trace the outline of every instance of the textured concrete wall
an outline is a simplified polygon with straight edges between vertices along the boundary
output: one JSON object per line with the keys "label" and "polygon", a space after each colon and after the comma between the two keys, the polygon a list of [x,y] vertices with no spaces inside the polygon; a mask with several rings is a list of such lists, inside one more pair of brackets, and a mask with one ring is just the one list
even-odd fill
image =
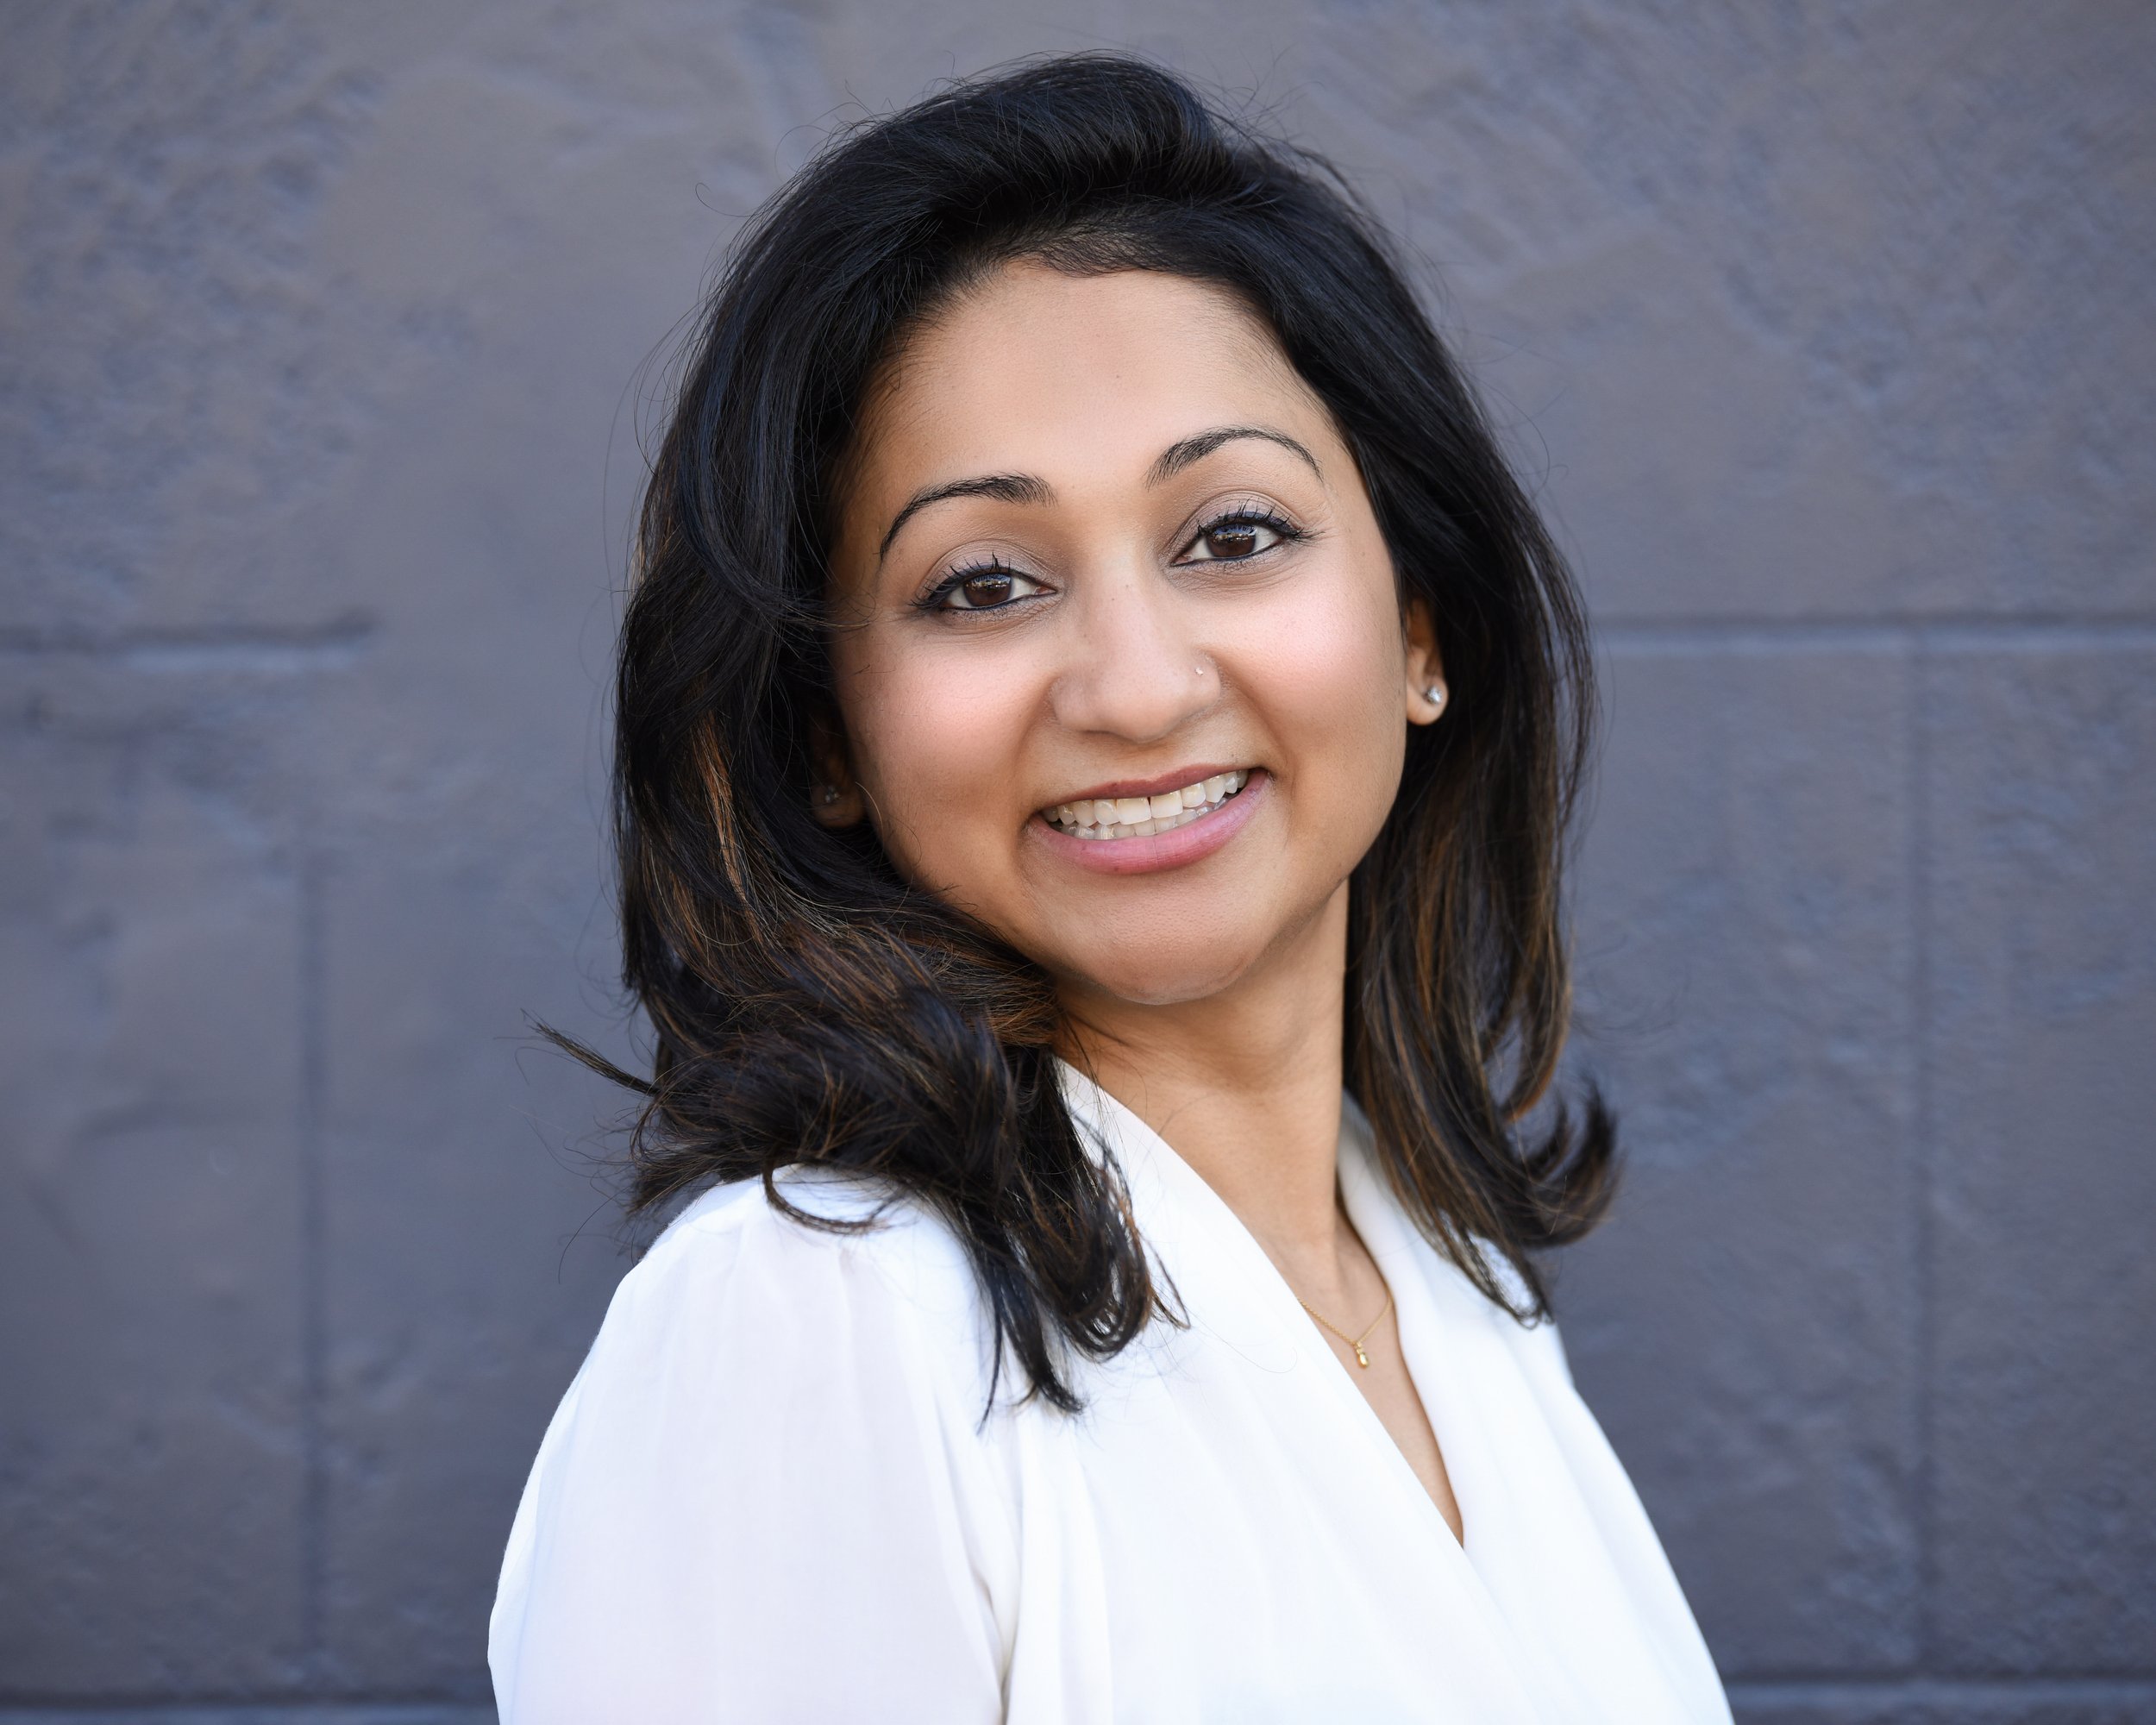
{"label": "textured concrete wall", "polygon": [[615,1101],[523,1042],[524,1013],[618,1042],[602,878],[603,678],[636,457],[636,368],[693,302],[715,248],[834,116],[1025,50],[1129,43],[1260,98],[1346,165],[1448,282],[1445,312],[1576,552],[1606,643],[1612,729],[1581,888],[1583,1038],[1626,1111],[1635,1165],[1620,1217],[1565,1268],[1563,1306],[1580,1377],[1642,1488],[1749,1722],[2156,1721],[2156,1277],[2147,1247],[2156,1034],[2156,14],[2127,5],[1322,4],[611,3],[526,6],[7,5],[0,64],[0,1718],[448,1722],[485,1717],[482,1622],[515,1491],[620,1266],[586,1157]]}

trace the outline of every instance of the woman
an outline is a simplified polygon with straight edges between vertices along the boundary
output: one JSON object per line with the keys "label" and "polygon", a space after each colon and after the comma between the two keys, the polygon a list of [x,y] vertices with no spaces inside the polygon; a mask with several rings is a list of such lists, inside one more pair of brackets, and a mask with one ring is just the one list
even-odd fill
{"label": "woman", "polygon": [[1614,1144],[1603,1109],[1524,1124],[1551,1085],[1568,1013],[1557,863],[1588,737],[1589,661],[1576,595],[1459,377],[1374,231],[1318,163],[1246,136],[1160,70],[1089,55],[963,86],[851,135],[809,167],[754,223],[711,302],[646,498],[618,678],[619,841],[626,970],[657,1038],[636,1165],[636,1208],[672,1218],[621,1289],[544,1441],[510,1540],[490,1647],[505,1721],[1724,1721],[1715,1672],[1635,1494],[1571,1385],[1532,1253],[1578,1237],[1606,1204]]}

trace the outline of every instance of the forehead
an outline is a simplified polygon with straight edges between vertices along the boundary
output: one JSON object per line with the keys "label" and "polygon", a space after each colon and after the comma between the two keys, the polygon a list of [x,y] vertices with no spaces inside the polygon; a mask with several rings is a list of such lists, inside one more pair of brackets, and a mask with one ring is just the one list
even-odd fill
{"label": "forehead", "polygon": [[911,335],[885,368],[864,407],[847,510],[881,508],[893,493],[965,474],[1018,470],[1044,475],[1149,465],[1163,448],[1197,430],[1224,423],[1292,422],[1307,430],[1327,419],[1321,404],[1288,362],[1268,328],[1231,292],[1212,285],[1144,270],[1077,276],[1030,261],[1005,267],[961,295]]}

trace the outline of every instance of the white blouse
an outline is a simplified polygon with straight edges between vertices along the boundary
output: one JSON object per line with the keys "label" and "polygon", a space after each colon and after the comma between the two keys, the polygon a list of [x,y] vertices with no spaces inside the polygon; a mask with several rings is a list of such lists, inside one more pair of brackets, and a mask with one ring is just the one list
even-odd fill
{"label": "white blouse", "polygon": [[[1202,1177],[1130,1111],[1066,1066],[1065,1095],[1122,1164],[1143,1241],[1169,1273],[1191,1327],[1156,1324],[1113,1362],[1075,1368],[1086,1408],[1075,1418],[1002,1392],[987,1418],[988,1327],[967,1258],[945,1224],[909,1203],[865,1234],[812,1231],[779,1214],[754,1180],[715,1189],[684,1209],[618,1287],[598,1338],[545,1435],[511,1534],[491,1625],[490,1660],[503,1725],[686,1722],[1728,1722],[1730,1715],[1708,1651],[1631,1483],[1573,1386],[1554,1327],[1521,1327],[1419,1236],[1377,1169],[1361,1112],[1344,1098],[1339,1172],[1346,1209],[1395,1294],[1399,1335],[1463,1516],[1463,1546],[1263,1249]],[[874,1195],[837,1176],[797,1170],[779,1183],[804,1208],[859,1215]]]}

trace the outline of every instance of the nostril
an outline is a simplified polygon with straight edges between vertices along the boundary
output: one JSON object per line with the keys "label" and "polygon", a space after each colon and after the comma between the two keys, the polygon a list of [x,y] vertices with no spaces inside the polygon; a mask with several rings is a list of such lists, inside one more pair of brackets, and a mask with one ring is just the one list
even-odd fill
{"label": "nostril", "polygon": [[1196,714],[1211,709],[1225,692],[1225,681],[1217,667],[1181,652],[1172,658],[1125,644],[1114,650],[1091,650],[1056,677],[1050,700],[1058,723],[1072,729],[1113,736],[1132,743],[1153,744],[1173,734]]}

